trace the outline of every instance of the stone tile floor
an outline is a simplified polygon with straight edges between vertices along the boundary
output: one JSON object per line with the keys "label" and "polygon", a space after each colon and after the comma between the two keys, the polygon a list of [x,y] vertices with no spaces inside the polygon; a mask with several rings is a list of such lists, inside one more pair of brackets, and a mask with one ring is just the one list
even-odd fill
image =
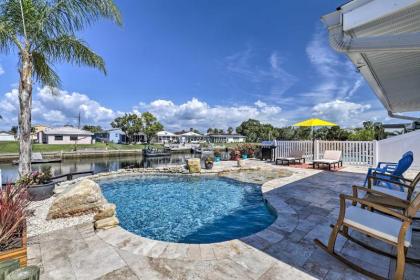
{"label": "stone tile floor", "polygon": [[[335,223],[339,208],[338,196],[341,192],[350,194],[352,184],[363,182],[364,177],[362,173],[318,171],[290,168],[295,174],[290,177],[273,180],[265,184],[262,189],[265,197],[278,213],[278,219],[267,229],[254,235],[237,240],[209,245],[198,245],[178,244],[154,241],[136,236],[118,227],[110,230],[94,233],[91,223],[80,225],[31,238],[28,250],[29,263],[42,266],[42,279],[260,279],[365,279],[367,278],[343,265],[315,246],[313,239],[318,238],[326,242],[330,233],[329,224]],[[360,247],[343,239],[338,239],[336,247],[343,255],[373,271],[387,277],[391,275],[394,263],[385,257],[371,253]],[[417,279],[420,274],[420,266],[406,265],[406,279]],[[410,248],[410,254],[420,257],[420,234],[414,234],[414,248]],[[373,242],[369,237],[358,235],[358,237]],[[387,245],[377,243],[381,248],[388,249]]]}

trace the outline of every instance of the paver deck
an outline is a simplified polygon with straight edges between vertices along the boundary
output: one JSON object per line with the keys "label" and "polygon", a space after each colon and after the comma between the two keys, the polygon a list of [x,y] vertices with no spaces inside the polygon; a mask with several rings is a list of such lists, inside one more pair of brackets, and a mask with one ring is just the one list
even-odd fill
{"label": "paver deck", "polygon": [[[150,240],[130,233],[119,227],[105,231],[94,232],[91,224],[80,225],[31,238],[29,242],[29,263],[40,265],[42,269],[41,279],[204,279],[364,279],[367,278],[343,265],[315,246],[313,239],[318,238],[326,242],[330,233],[330,224],[336,222],[339,206],[338,194],[343,193],[351,194],[351,185],[364,182],[364,174],[348,172],[332,172],[289,168],[296,173],[290,177],[277,179],[264,184],[262,189],[265,197],[278,214],[278,218],[270,227],[256,234],[237,240],[212,244],[196,245],[169,243]],[[368,269],[387,277],[395,264],[387,258],[367,251],[359,246],[339,238],[336,247],[344,255],[356,262],[366,264]],[[406,269],[406,279],[415,279],[420,273],[420,267],[407,264]],[[414,248],[410,249],[410,254],[420,257],[420,234],[414,234]],[[358,235],[358,237],[372,242],[369,237]],[[387,245],[377,243],[381,248],[388,249]]]}

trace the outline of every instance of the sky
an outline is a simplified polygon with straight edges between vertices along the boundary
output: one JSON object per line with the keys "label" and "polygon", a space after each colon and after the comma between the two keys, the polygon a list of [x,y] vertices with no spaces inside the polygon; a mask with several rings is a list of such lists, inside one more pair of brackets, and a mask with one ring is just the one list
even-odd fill
{"label": "sky", "polygon": [[[168,131],[176,131],[193,127],[204,132],[210,127],[224,128],[238,126],[242,121],[252,118],[280,127],[312,117],[316,117],[335,122],[344,127],[358,127],[364,120],[389,121],[386,112],[362,77],[346,57],[332,50],[328,44],[327,32],[320,20],[321,16],[331,12],[347,1],[341,0],[299,0],[289,1],[267,0],[115,0],[122,13],[124,25],[120,27],[106,21],[102,21],[80,34],[90,47],[105,59],[108,72],[106,76],[94,69],[69,65],[54,65],[62,80],[62,86],[54,96],[49,88],[34,85],[32,123],[56,126],[77,123],[77,117],[80,111],[82,124],[93,124],[108,128],[115,117],[132,112],[138,113],[149,111],[156,115]],[[18,80],[16,51],[6,55],[0,53],[0,115],[4,116],[0,123],[0,129],[7,130],[17,123],[18,108],[17,87]]]}

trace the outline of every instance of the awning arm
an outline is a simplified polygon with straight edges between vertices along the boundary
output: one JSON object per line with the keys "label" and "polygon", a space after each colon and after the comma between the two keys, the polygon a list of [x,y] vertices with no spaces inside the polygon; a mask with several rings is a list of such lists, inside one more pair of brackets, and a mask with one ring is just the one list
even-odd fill
{"label": "awning arm", "polygon": [[405,120],[416,121],[420,121],[420,118],[416,117],[407,116],[395,114],[390,111],[388,111],[388,113],[389,117],[394,118],[402,119]]}
{"label": "awning arm", "polygon": [[339,52],[351,53],[354,52],[358,53],[377,52],[415,52],[420,51],[420,33],[407,33],[394,35],[354,38],[345,35],[342,25],[342,16],[339,11],[323,16],[322,21],[326,24],[329,30],[329,41],[332,48]]}

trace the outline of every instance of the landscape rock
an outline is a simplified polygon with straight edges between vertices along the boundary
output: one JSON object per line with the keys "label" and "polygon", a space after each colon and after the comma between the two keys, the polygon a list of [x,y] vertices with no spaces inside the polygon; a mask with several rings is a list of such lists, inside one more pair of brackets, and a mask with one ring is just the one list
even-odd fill
{"label": "landscape rock", "polygon": [[201,163],[200,159],[196,158],[192,159],[188,159],[187,162],[187,166],[190,173],[200,173],[201,171]]}
{"label": "landscape rock", "polygon": [[94,217],[95,222],[96,221],[111,217],[112,217],[115,215],[116,205],[111,203],[107,203],[103,205],[102,205]]}
{"label": "landscape rock", "polygon": [[52,204],[47,215],[47,219],[51,219],[68,217],[77,216],[85,214],[99,211],[106,202],[106,200],[103,196],[100,188],[98,184],[93,181],[88,179],[84,179],[57,195]]}
{"label": "landscape rock", "polygon": [[95,229],[109,229],[114,227],[118,225],[119,223],[119,221],[117,217],[114,216],[103,219],[99,220],[98,219],[95,223]]}

